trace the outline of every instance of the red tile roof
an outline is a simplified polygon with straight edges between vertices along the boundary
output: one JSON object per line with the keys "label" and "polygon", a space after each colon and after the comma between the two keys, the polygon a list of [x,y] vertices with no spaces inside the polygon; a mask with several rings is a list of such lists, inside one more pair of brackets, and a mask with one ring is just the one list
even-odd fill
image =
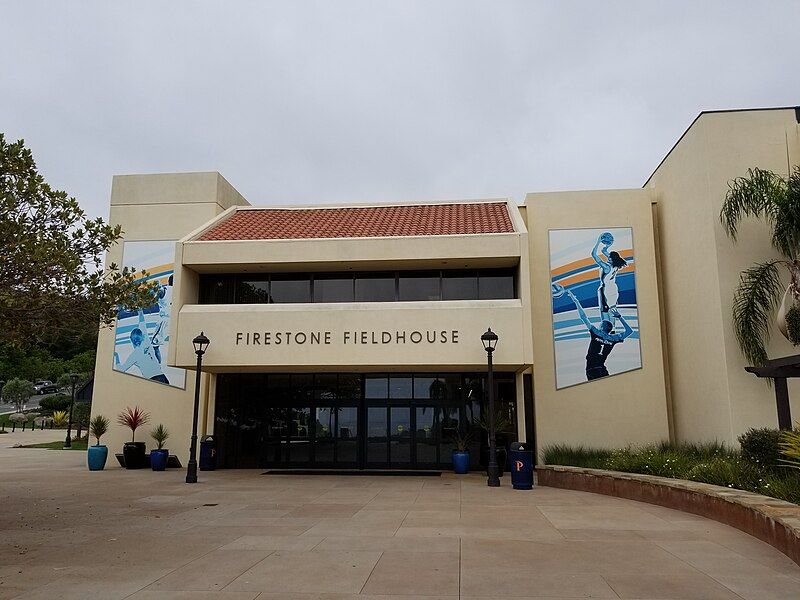
{"label": "red tile roof", "polygon": [[302,209],[251,209],[239,210],[201,234],[198,241],[228,240],[388,237],[423,236],[461,234],[511,233],[514,229],[505,202],[465,203],[369,207]]}

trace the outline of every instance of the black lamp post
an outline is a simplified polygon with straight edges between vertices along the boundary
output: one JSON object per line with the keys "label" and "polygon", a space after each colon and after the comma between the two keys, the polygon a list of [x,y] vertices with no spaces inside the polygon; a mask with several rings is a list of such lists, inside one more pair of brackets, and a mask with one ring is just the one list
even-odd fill
{"label": "black lamp post", "polygon": [[197,358],[195,392],[193,414],[193,420],[190,450],[190,455],[187,467],[186,483],[197,483],[197,464],[196,460],[199,401],[201,381],[201,374],[202,358],[210,341],[201,330],[201,334],[193,339],[193,344]]}
{"label": "black lamp post", "polygon": [[488,374],[489,424],[489,460],[487,472],[488,474],[487,485],[490,487],[499,487],[500,483],[496,452],[495,429],[494,391],[493,376],[493,353],[499,337],[490,328],[480,337],[487,354]]}
{"label": "black lamp post", "polygon": [[73,414],[73,410],[75,398],[75,392],[76,384],[78,380],[79,376],[73,372],[69,376],[71,383],[71,398],[68,421],[68,425],[66,437],[63,449],[71,449],[71,426]]}

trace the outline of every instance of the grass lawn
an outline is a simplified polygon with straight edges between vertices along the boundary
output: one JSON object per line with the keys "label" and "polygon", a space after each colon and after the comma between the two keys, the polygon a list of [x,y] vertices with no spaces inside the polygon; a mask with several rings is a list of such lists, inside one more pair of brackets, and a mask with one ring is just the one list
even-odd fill
{"label": "grass lawn", "polygon": [[[22,446],[25,448],[38,448],[58,450],[62,450],[63,448],[64,440],[59,441]],[[81,440],[73,440],[72,443],[71,450],[87,450],[87,440],[83,439]]]}

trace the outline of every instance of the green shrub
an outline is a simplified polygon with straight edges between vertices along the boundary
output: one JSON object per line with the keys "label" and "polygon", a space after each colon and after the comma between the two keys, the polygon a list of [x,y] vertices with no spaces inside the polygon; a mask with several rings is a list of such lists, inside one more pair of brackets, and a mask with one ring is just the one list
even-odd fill
{"label": "green shrub", "polygon": [[61,394],[54,394],[54,395],[46,397],[40,400],[39,405],[43,412],[52,413],[56,411],[60,411],[69,410],[69,407],[71,399],[71,395]]}
{"label": "green shrub", "polygon": [[790,473],[785,473],[781,475],[767,475],[764,477],[759,490],[753,490],[759,493],[781,499],[793,503],[800,504],[800,476]]}
{"label": "green shrub", "polygon": [[682,443],[677,446],[677,450],[697,459],[709,459],[717,457],[736,457],[738,453],[721,442],[713,441],[714,442],[696,443]]}
{"label": "green shrub", "polygon": [[[742,453],[733,450],[720,443],[688,444],[673,445],[663,442],[644,446],[632,446],[612,451],[562,445],[553,445],[544,449],[543,454],[546,464],[557,464],[686,479],[727,487],[751,491],[800,504],[800,471],[787,467],[765,467],[764,463],[758,463],[745,459]],[[755,436],[764,435],[757,432]]]}
{"label": "green shrub", "polygon": [[611,470],[644,474],[666,477],[683,477],[696,461],[688,454],[667,444],[662,444],[637,447],[631,447],[614,451],[606,461],[605,468]]}
{"label": "green shrub", "polygon": [[757,466],[740,458],[716,457],[697,464],[688,471],[686,479],[732,488],[744,490],[761,490],[762,473]]}
{"label": "green shrub", "polygon": [[760,466],[767,467],[771,469],[777,466],[781,457],[780,443],[781,439],[780,431],[776,429],[766,428],[752,428],[740,435],[738,439],[742,449],[742,457],[747,461],[755,465]]}
{"label": "green shrub", "polygon": [[587,468],[606,468],[605,464],[612,452],[608,450],[596,449],[590,449],[583,446],[573,447],[561,444],[558,444],[545,447],[542,451],[543,460],[545,464],[554,465],[566,465]]}

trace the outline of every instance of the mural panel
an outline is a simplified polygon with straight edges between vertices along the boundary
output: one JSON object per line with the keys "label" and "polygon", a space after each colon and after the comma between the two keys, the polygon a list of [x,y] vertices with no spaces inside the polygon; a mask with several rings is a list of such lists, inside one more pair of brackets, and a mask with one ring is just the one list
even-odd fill
{"label": "mural panel", "polygon": [[562,229],[549,231],[549,243],[554,344],[556,374],[556,388],[560,389],[574,385],[641,368],[638,313],[635,278],[635,262],[632,228],[599,228],[595,229]]}
{"label": "mural panel", "polygon": [[161,285],[153,305],[137,312],[119,311],[116,323],[113,369],[122,372],[159,383],[181,388],[185,388],[185,370],[165,365],[169,342],[169,330],[172,301],[175,241],[130,241],[123,244],[123,266],[138,268],[149,272],[148,280],[156,280]]}

